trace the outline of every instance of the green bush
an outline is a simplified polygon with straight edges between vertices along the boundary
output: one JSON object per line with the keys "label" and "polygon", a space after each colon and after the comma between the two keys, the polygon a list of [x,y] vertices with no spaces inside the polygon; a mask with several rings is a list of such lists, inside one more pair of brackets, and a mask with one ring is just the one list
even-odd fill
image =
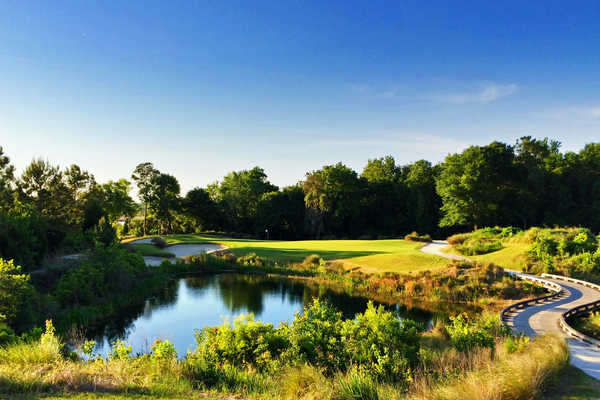
{"label": "green bush", "polygon": [[399,321],[397,316],[384,310],[383,306],[376,307],[370,301],[364,314],[358,314],[354,320],[344,321],[342,329],[342,341],[351,363],[364,366],[373,376],[381,380],[398,382],[409,378],[408,373],[417,361],[417,355],[419,347],[420,329],[410,320]]}
{"label": "green bush", "polygon": [[97,248],[75,269],[69,271],[56,284],[53,293],[63,307],[82,305],[91,305],[103,303],[110,299],[116,293],[125,293],[136,287],[139,283],[139,279],[146,274],[148,270],[142,257],[137,254],[115,247]]}
{"label": "green bush", "polygon": [[289,344],[281,332],[270,324],[265,324],[259,321],[255,321],[253,314],[241,315],[234,320],[233,328],[227,320],[219,327],[204,328],[196,333],[197,348],[189,358],[191,362],[195,362],[201,365],[206,363],[220,365],[229,364],[235,367],[245,368],[250,367],[260,370],[273,370],[278,364],[278,359],[283,351]]}
{"label": "green bush", "polygon": [[35,291],[33,287],[29,282],[30,276],[21,273],[21,267],[17,265],[11,260],[5,260],[0,257],[0,322],[7,322],[9,326],[13,326],[26,309]]}
{"label": "green bush", "polygon": [[177,352],[173,344],[166,340],[162,341],[157,339],[154,343],[151,348],[151,359],[156,362],[163,364],[172,362],[177,359]]}
{"label": "green bush", "polygon": [[161,249],[164,249],[166,246],[167,248],[167,242],[164,238],[160,237],[153,237],[151,240],[151,244]]}
{"label": "green bush", "polygon": [[415,231],[414,231],[409,234],[405,235],[404,239],[409,241],[424,242],[431,242],[432,240],[430,234],[420,235]]}
{"label": "green bush", "polygon": [[111,348],[109,355],[109,360],[130,360],[132,353],[132,346],[126,343],[119,339],[112,343]]}
{"label": "green bush", "polygon": [[351,364],[378,380],[390,382],[407,382],[418,359],[420,329],[410,320],[399,321],[396,315],[370,303],[364,313],[351,320],[342,320],[341,314],[325,302],[316,299],[301,312],[297,313],[291,324],[281,324],[279,328],[254,320],[253,315],[241,316],[235,320],[233,326],[227,321],[219,327],[205,328],[196,333],[197,348],[186,356],[185,373],[209,386],[223,384],[225,376],[231,372],[226,368],[232,368],[242,371],[256,371],[260,373],[272,373],[284,366],[296,367],[305,364],[313,366],[321,373],[331,377],[339,372],[345,372]]}
{"label": "green bush", "polygon": [[450,317],[451,324],[446,327],[451,340],[452,345],[458,350],[464,352],[469,351],[476,347],[494,347],[494,336],[489,332],[489,328],[475,322],[469,322],[467,318],[463,313],[455,317]]}
{"label": "green bush", "polygon": [[289,348],[283,356],[289,362],[305,362],[323,369],[327,374],[345,368],[348,358],[342,340],[342,328],[343,324],[341,312],[337,311],[327,303],[315,298],[312,303],[304,309],[304,313],[297,313],[286,334],[290,343]]}

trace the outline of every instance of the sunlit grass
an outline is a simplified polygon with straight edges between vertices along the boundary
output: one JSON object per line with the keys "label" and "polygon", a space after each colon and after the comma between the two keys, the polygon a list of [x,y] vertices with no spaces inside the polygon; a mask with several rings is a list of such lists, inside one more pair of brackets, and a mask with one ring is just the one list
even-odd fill
{"label": "sunlit grass", "polygon": [[247,239],[235,239],[203,234],[195,235],[169,235],[165,237],[169,245],[180,244],[219,243],[228,246],[236,256],[243,256],[251,253],[283,263],[299,263],[310,254],[317,254],[326,260],[341,260],[347,268],[360,268],[365,272],[407,272],[438,268],[446,265],[448,261],[441,257],[423,253],[419,250],[424,244],[397,239],[389,240],[319,240],[297,241],[271,241]]}

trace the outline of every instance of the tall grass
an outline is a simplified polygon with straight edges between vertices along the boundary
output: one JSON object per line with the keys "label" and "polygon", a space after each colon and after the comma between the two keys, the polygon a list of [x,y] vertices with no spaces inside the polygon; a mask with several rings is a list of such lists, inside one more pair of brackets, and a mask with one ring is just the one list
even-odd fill
{"label": "tall grass", "polygon": [[[411,395],[412,399],[428,400],[513,400],[537,398],[542,395],[543,391],[548,385],[568,363],[569,354],[566,342],[557,336],[547,335],[538,338],[523,346],[518,351],[510,351],[510,346],[497,346],[497,354],[491,357],[479,351],[469,355],[465,355],[464,366],[467,372],[454,379],[449,379],[440,383],[435,380],[424,378],[416,385]],[[453,359],[454,364],[460,359]],[[448,360],[444,360],[446,365]]]}

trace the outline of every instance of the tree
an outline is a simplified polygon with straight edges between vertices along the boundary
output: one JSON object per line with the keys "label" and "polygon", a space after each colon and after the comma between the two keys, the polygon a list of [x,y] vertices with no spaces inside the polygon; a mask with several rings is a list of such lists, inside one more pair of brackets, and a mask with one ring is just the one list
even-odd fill
{"label": "tree", "polygon": [[442,168],[441,174],[436,185],[437,191],[442,199],[442,205],[441,209],[443,216],[440,222],[440,226],[470,225],[475,229],[483,224],[496,224],[499,216],[507,210],[502,209],[516,179],[516,170],[513,163],[514,157],[513,148],[503,143],[495,142],[486,146],[471,146],[461,153],[447,156]]}
{"label": "tree", "polygon": [[263,194],[258,204],[256,223],[256,232],[260,234],[267,229],[270,234],[270,238],[283,240],[284,239],[292,240],[302,237],[305,214],[304,192],[301,187],[297,186],[283,188],[281,191],[276,191]]}
{"label": "tree", "polygon": [[355,224],[358,218],[360,209],[360,197],[362,185],[356,172],[341,163],[334,165],[325,166],[321,169],[307,174],[303,186],[306,207],[309,211],[309,215],[314,234],[319,238],[325,224],[332,233],[343,234],[351,234],[357,231]]}
{"label": "tree", "polygon": [[9,157],[5,156],[3,150],[2,146],[0,146],[0,210],[7,210],[11,207],[13,202],[14,180],[15,179],[14,172],[14,166],[10,164],[10,160]]}
{"label": "tree", "polygon": [[180,186],[177,180],[174,176],[164,173],[160,173],[152,176],[151,182],[150,183],[153,189],[151,198],[149,204],[151,208],[155,213],[160,225],[159,233],[163,232],[165,223],[166,223],[170,231],[172,227],[171,222],[173,218],[172,211],[178,210],[180,205],[180,200],[179,196],[180,192]]}
{"label": "tree", "polygon": [[105,212],[110,223],[113,223],[121,217],[134,217],[137,208],[135,203],[129,194],[130,190],[130,182],[125,179],[121,179],[118,181],[111,181],[101,186],[102,196],[102,205]]}
{"label": "tree", "polygon": [[138,189],[138,195],[143,205],[144,220],[143,227],[143,234],[146,235],[146,225],[148,204],[152,199],[154,195],[154,188],[152,184],[153,178],[161,172],[154,168],[153,163],[148,162],[137,165],[131,177],[136,182]]}
{"label": "tree", "polygon": [[263,169],[258,166],[250,170],[244,170],[236,172],[232,172],[224,177],[223,181],[210,185],[208,189],[213,199],[219,203],[223,210],[230,226],[235,229],[250,232],[254,229],[258,203],[262,195],[266,193],[278,190],[278,187],[270,183]]}
{"label": "tree", "polygon": [[183,210],[185,214],[191,218],[204,229],[211,228],[215,228],[218,223],[218,211],[216,203],[211,198],[207,190],[200,188],[194,188],[187,193],[183,201]]}
{"label": "tree", "polygon": [[361,176],[370,182],[396,182],[399,180],[401,169],[397,167],[393,157],[389,155],[385,157],[373,159],[369,159],[367,164],[363,170]]}
{"label": "tree", "polygon": [[412,164],[403,167],[403,181],[406,186],[408,194],[407,213],[410,219],[411,230],[416,230],[421,233],[426,233],[433,234],[437,232],[440,215],[439,211],[442,204],[441,198],[436,191],[436,181],[442,169],[438,166],[434,166],[429,162],[425,160],[420,160]]}

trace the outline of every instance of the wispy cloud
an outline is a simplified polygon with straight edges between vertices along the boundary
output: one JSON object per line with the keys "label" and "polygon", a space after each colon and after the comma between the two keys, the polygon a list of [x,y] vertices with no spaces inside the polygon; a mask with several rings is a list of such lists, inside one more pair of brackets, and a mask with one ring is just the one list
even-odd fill
{"label": "wispy cloud", "polygon": [[488,103],[513,94],[518,91],[518,85],[513,83],[504,85],[493,83],[489,83],[484,85],[476,90],[468,92],[438,94],[428,97],[432,100],[439,102],[453,104],[484,103]]}
{"label": "wispy cloud", "polygon": [[600,121],[600,105],[579,105],[577,106],[568,106],[544,110],[539,112],[534,113],[535,116],[547,119],[575,122],[593,122]]}
{"label": "wispy cloud", "polygon": [[366,84],[351,84],[350,87],[351,92],[357,95],[366,96],[374,98],[392,99],[397,97],[399,93],[398,88],[394,87],[383,88],[370,85]]}

